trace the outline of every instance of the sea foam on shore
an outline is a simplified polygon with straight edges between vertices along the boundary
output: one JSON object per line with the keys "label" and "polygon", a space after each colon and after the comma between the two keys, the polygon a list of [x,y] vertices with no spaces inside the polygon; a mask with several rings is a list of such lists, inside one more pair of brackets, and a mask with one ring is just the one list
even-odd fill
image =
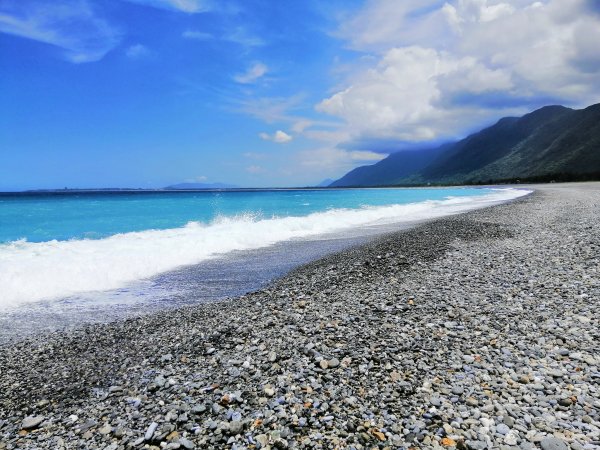
{"label": "sea foam on shore", "polygon": [[416,203],[346,209],[333,209],[300,217],[295,216],[264,218],[248,214],[231,217],[221,217],[208,224],[192,222],[181,228],[124,233],[101,239],[76,239],[65,241],[29,242],[22,240],[0,245],[0,309],[43,299],[62,298],[89,291],[103,291],[122,287],[133,281],[144,279],[186,265],[194,264],[236,250],[257,249],[287,240],[313,237],[364,226],[391,223],[409,223],[463,212],[520,197],[531,191],[514,189],[498,189],[487,195],[458,197]]}

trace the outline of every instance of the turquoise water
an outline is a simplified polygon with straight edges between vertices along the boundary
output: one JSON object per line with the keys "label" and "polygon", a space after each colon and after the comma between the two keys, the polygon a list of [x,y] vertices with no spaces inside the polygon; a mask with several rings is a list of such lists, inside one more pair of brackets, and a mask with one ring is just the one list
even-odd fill
{"label": "turquoise water", "polygon": [[[518,197],[527,192],[510,189],[449,188],[443,189],[276,190],[260,191],[100,193],[0,194],[0,309],[45,300],[79,298],[86,293],[100,293],[123,289],[145,295],[139,283],[151,282],[154,277],[221,257],[228,257],[237,251],[253,251],[293,241],[322,239],[326,236],[346,237],[369,230],[409,223],[462,212]],[[258,256],[255,265],[260,268],[262,262]]]}
{"label": "turquoise water", "polygon": [[295,216],[305,216],[312,213],[341,208],[353,209],[365,206],[379,206],[420,202],[427,200],[440,200],[449,197],[489,195],[490,189],[462,188],[446,189],[381,189],[343,190],[281,190],[259,191],[103,193],[12,194],[0,196],[0,243],[24,239],[30,242],[77,239],[101,239],[115,234],[154,229],[160,230],[181,227],[190,222],[209,223],[218,217],[232,217],[244,214],[265,218]]}

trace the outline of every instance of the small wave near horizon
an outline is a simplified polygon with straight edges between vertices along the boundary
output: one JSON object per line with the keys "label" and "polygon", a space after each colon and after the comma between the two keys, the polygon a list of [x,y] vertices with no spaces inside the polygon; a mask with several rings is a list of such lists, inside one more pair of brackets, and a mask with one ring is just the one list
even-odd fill
{"label": "small wave near horizon", "polygon": [[194,264],[238,250],[250,250],[262,248],[293,239],[314,238],[324,234],[341,232],[348,229],[367,226],[420,221],[463,212],[526,195],[532,191],[516,189],[497,189],[486,195],[457,197],[404,204],[381,206],[366,206],[356,209],[332,209],[307,215],[265,218],[252,213],[218,218],[209,223],[189,222],[183,227],[161,230],[149,230],[117,234],[101,239],[85,239],[61,241],[31,242],[20,240],[0,245],[0,310],[38,301],[63,298],[84,292],[103,291],[124,287],[129,283],[144,279],[185,266]]}

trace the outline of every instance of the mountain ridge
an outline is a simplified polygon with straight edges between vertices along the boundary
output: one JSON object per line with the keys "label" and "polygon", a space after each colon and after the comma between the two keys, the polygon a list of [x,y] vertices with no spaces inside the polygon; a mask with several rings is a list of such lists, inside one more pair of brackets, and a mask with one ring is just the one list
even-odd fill
{"label": "mountain ridge", "polygon": [[484,184],[522,180],[549,181],[556,178],[560,180],[595,179],[600,178],[600,103],[576,110],[559,105],[546,106],[520,117],[503,117],[494,124],[455,142],[444,144],[433,149],[402,151],[393,154],[373,165],[355,168],[333,183],[332,187],[444,184]]}

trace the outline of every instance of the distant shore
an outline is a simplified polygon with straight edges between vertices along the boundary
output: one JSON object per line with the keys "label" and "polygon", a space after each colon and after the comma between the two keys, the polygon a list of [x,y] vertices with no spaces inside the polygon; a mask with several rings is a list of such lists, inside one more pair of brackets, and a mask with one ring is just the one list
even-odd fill
{"label": "distant shore", "polygon": [[534,194],[514,202],[431,222],[325,258],[299,268],[265,289],[228,301],[168,311],[104,325],[95,325],[0,347],[0,448],[177,448],[424,448],[591,449],[600,444],[599,268],[600,264],[600,183],[538,185]]}

